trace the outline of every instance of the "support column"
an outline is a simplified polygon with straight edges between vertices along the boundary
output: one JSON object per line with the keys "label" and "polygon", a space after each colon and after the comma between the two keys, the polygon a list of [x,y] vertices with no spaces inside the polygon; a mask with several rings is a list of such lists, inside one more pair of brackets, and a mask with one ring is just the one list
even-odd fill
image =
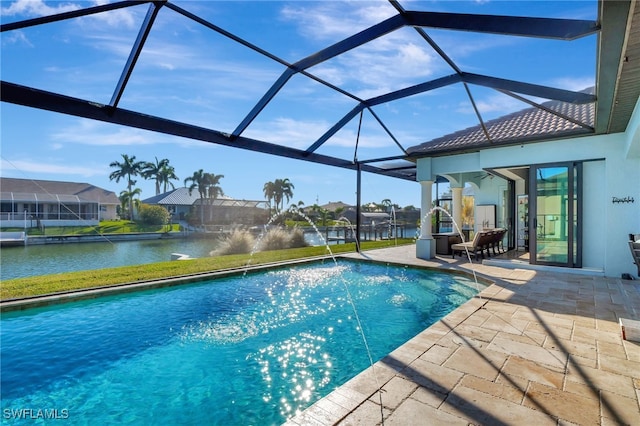
{"label": "support column", "polygon": [[[458,227],[460,232],[462,232],[462,192],[463,188],[459,187],[451,187],[452,195],[452,216],[453,220]],[[453,232],[459,231],[454,226]]]}
{"label": "support column", "polygon": [[419,239],[416,242],[416,257],[422,259],[431,259],[435,257],[435,250],[436,244],[432,234],[431,216],[430,212],[432,204],[432,189],[433,181],[420,181],[421,187],[421,230]]}

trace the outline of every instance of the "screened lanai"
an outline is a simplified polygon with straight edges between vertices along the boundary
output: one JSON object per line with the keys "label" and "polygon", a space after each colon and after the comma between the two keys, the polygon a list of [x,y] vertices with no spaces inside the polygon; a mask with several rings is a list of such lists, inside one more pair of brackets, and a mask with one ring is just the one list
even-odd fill
{"label": "screened lanai", "polygon": [[[1,30],[3,43],[1,99],[6,104],[32,108],[214,144],[356,171],[358,197],[362,171],[415,182],[418,178],[416,163],[419,158],[478,151],[478,146],[450,144],[428,153],[408,149],[471,128],[477,128],[476,142],[480,147],[517,146],[543,141],[624,132],[638,97],[637,60],[628,52],[635,1],[610,1],[522,2],[258,2],[121,1],[102,4],[80,3],[63,6],[38,2],[46,7],[28,9],[21,1],[4,7]],[[498,135],[488,123],[531,107],[555,124],[552,132],[516,127]],[[46,53],[51,45],[73,50],[73,57],[56,58]],[[579,114],[586,107],[593,113],[586,116]],[[114,23],[121,23],[117,33],[113,34]],[[252,13],[260,5],[261,14]],[[75,36],[80,28],[84,37]]]}
{"label": "screened lanai", "polygon": [[[331,22],[317,20],[292,6],[287,12],[295,26],[262,21],[243,12],[243,2],[124,1],[92,6],[87,3],[70,4],[67,11],[13,22],[5,17],[2,27],[3,40],[2,101],[261,152],[414,180],[416,174],[406,148],[480,123],[488,144],[493,139],[483,123],[507,111],[516,111],[532,105],[542,110],[545,99],[568,104],[592,103],[597,107],[596,122],[585,122],[561,111],[545,109],[546,113],[577,125],[573,133],[604,133],[619,130],[633,105],[633,94],[616,91],[617,76],[631,2],[559,2],[540,9],[537,16],[528,16],[526,2],[497,2],[482,8],[472,2],[360,2],[353,4],[333,2],[326,6],[352,17],[367,17],[342,36],[330,31]],[[87,92],[69,75],[59,75],[54,79],[42,79],[38,72],[48,62],[37,55],[47,49],[44,43],[33,49],[6,48],[10,41],[23,37],[37,37],[41,26],[55,26],[62,39],[72,25],[82,25],[94,39],[104,39],[110,20],[126,19],[133,20],[121,37],[130,39],[130,51],[105,69],[95,69],[96,51],[80,46],[78,55],[68,67],[85,68],[103,83],[100,92]],[[204,78],[205,71],[172,69],[170,63],[156,70],[154,82],[141,80],[142,70],[162,58],[163,28],[188,28],[198,35],[199,44],[193,47],[187,34],[173,38],[172,43],[189,51],[190,59],[210,68],[200,93],[185,93],[203,103],[189,115],[163,107],[163,103],[179,93],[187,79]],[[296,120],[298,108],[323,116],[325,125],[295,141],[266,130],[280,114],[282,119]],[[325,41],[301,48],[292,29],[308,28],[325,26]],[[259,64],[249,76],[225,67],[221,55],[232,56],[237,65]],[[429,110],[457,106],[445,124],[430,120]],[[247,27],[269,32],[270,37],[248,38]],[[15,74],[15,63],[31,63],[32,73]],[[233,114],[221,115],[219,110],[230,103],[241,105]],[[222,84],[230,88],[224,96],[207,97]],[[260,81],[251,91],[243,90],[247,78]],[[614,106],[625,109],[623,116],[612,114]],[[141,100],[146,90],[152,90],[153,99]],[[521,142],[517,131],[511,135],[512,142]],[[586,93],[582,90],[595,85],[596,93]],[[569,74],[580,75],[580,81],[570,81]],[[502,103],[500,111],[486,103]],[[216,4],[226,2],[224,14]],[[479,50],[472,58],[466,50]]]}

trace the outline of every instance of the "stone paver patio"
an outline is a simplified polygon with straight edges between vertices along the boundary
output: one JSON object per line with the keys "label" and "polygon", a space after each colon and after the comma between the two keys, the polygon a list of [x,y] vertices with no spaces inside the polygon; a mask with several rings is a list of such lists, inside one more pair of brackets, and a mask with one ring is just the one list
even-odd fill
{"label": "stone paver patio", "polygon": [[288,425],[377,425],[424,425],[640,425],[640,343],[622,340],[619,318],[640,319],[640,282],[590,276],[488,266],[441,258],[425,261],[415,258],[415,246],[405,246],[367,252],[356,256],[379,261],[475,271],[478,276],[495,282],[481,293],[306,410],[289,421]]}

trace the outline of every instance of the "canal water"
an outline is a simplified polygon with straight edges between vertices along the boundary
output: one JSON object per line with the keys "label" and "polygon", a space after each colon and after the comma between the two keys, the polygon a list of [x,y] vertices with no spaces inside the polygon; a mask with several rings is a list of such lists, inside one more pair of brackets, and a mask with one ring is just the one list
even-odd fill
{"label": "canal water", "polygon": [[0,280],[75,271],[154,263],[171,260],[171,253],[180,253],[187,254],[192,257],[203,257],[208,256],[210,251],[214,250],[218,244],[216,239],[204,239],[177,238],[173,239],[142,240],[136,241],[76,243],[62,244],[32,245],[13,247],[3,247],[0,251]]}
{"label": "canal water", "polygon": [[[76,271],[145,264],[167,261],[171,260],[171,253],[182,253],[196,258],[209,256],[210,252],[218,247],[219,241],[213,236],[212,238],[181,238],[131,241],[83,243],[32,245],[13,247],[3,247],[0,251],[0,280]],[[315,233],[305,233],[305,240],[311,245],[323,245],[325,240]],[[333,232],[328,236],[335,236]],[[404,235],[414,235],[410,233]]]}

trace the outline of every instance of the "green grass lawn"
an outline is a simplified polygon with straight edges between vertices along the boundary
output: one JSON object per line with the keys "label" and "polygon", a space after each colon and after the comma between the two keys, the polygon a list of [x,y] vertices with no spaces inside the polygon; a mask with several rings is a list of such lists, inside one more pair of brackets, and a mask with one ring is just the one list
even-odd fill
{"label": "green grass lawn", "polygon": [[[309,247],[262,252],[258,252],[251,256],[247,254],[222,256],[180,261],[172,261],[141,265],[74,272],[14,279],[3,281],[0,290],[0,300],[4,300],[50,294],[68,291],[132,283],[198,274],[234,268],[240,268],[250,265],[255,265],[328,255],[326,246]],[[367,241],[361,242],[361,250],[367,250],[394,246],[397,241],[391,240],[383,241]],[[335,254],[350,252],[355,252],[356,247],[354,243],[331,245],[331,252]],[[398,239],[397,244],[402,245],[415,243],[413,239]]]}
{"label": "green grass lawn", "polygon": [[[169,225],[144,225],[129,221],[123,220],[117,221],[102,221],[96,226],[70,226],[66,227],[56,226],[45,227],[44,229],[32,228],[27,228],[27,235],[32,236],[52,236],[75,235],[103,235],[133,233],[160,233],[170,231],[179,231],[181,227],[177,224]],[[16,232],[20,232],[24,230],[23,228],[2,228],[1,231]]]}

